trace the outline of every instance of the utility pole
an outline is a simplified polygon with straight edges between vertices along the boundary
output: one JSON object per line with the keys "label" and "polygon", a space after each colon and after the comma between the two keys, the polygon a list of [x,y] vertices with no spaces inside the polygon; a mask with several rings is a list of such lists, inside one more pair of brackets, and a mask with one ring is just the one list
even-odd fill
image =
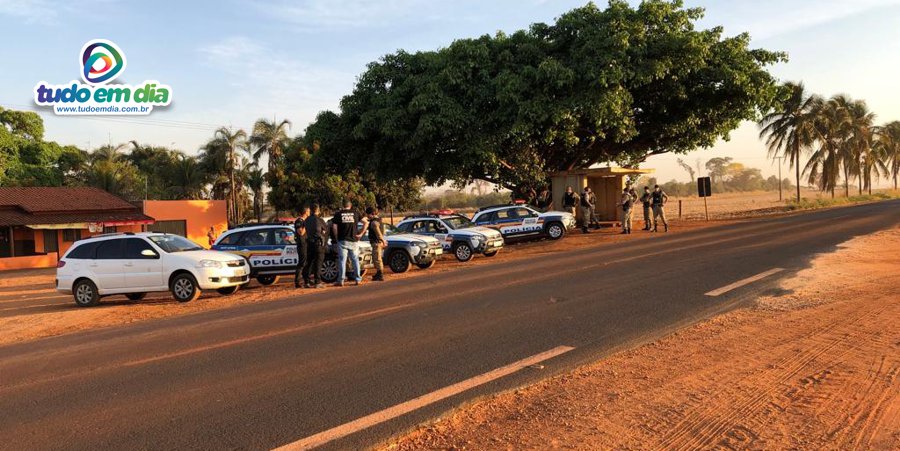
{"label": "utility pole", "polygon": [[781,174],[783,156],[777,156],[773,157],[779,161],[778,166],[778,178],[779,198],[779,202],[783,201],[782,184],[783,186],[782,172]]}

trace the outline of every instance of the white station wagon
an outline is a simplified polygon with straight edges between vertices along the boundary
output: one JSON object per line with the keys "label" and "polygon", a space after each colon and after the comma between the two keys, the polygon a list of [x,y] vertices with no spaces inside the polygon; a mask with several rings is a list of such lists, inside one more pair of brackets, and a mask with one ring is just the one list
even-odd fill
{"label": "white station wagon", "polygon": [[241,285],[248,282],[250,269],[243,258],[223,252],[206,250],[197,244],[181,236],[161,233],[127,233],[111,235],[103,235],[77,241],[57,263],[56,289],[60,292],[73,295],[77,306],[93,306],[98,304],[101,297],[123,293],[129,300],[141,300],[148,293],[170,291],[175,299],[180,302],[192,301],[200,296],[202,290],[215,290],[226,295],[236,292]]}

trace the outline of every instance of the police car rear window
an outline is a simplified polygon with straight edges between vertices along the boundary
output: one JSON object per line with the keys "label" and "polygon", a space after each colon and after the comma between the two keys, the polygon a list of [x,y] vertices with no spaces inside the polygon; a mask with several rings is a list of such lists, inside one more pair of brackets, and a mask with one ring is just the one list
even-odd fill
{"label": "police car rear window", "polygon": [[217,244],[222,245],[236,245],[240,240],[240,238],[245,234],[242,232],[236,232],[223,237],[222,240]]}

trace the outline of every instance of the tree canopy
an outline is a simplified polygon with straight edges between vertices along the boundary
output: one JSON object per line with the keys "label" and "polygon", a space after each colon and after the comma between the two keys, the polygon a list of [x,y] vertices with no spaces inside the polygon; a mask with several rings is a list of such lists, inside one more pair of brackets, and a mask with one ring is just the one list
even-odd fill
{"label": "tree canopy", "polygon": [[342,99],[339,112],[322,113],[306,134],[322,147],[317,156],[335,174],[355,167],[384,181],[422,176],[429,185],[452,181],[463,184],[478,178],[509,188],[545,183],[549,173],[606,162],[633,165],[652,155],[669,152],[680,153],[712,145],[746,120],[754,120],[771,107],[779,88],[765,67],[785,59],[782,53],[750,48],[748,34],[725,37],[721,28],[697,29],[694,23],[704,15],[701,8],[684,8],[680,1],[649,0],[634,8],[623,0],[612,0],[604,10],[592,3],[564,14],[551,24],[538,23],[516,33],[457,40],[445,48],[414,53],[398,51],[368,65],[351,94]]}

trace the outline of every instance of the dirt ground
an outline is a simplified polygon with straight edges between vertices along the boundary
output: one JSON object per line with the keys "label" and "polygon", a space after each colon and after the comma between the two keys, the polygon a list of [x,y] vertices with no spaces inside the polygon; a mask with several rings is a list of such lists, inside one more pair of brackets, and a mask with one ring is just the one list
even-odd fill
{"label": "dirt ground", "polygon": [[[779,200],[778,191],[761,191],[757,192],[725,193],[717,193],[706,199],[711,219],[726,219],[784,213],[787,209],[785,202]],[[672,218],[678,218],[678,201],[682,201],[682,219],[689,220],[700,220],[705,218],[704,200],[695,196],[682,198],[671,196],[668,206],[667,213]],[[802,198],[815,199],[826,196],[819,192],[802,188],[801,193]],[[796,195],[794,190],[784,190],[783,199],[792,199]]]}
{"label": "dirt ground", "polygon": [[[238,305],[273,301],[295,296],[299,301],[312,290],[294,290],[292,276],[283,277],[275,286],[263,287],[254,282],[248,287],[231,296],[221,296],[216,293],[204,294],[198,300],[184,304],[176,303],[168,293],[152,293],[142,301],[132,302],[121,296],[111,296],[103,299],[98,307],[77,308],[71,296],[58,294],[53,288],[55,269],[0,272],[0,345],[85,330],[230,307]],[[569,250],[608,245],[612,243],[653,238],[654,234],[639,232],[626,236],[620,235],[618,229],[602,229],[587,235],[575,231],[560,241],[553,242],[545,240],[508,245],[494,258],[477,257],[468,263],[460,263],[447,254],[433,268],[426,270],[413,269],[404,274],[392,274],[389,269],[386,275],[387,281],[424,276],[438,272],[455,270],[468,265],[501,264],[506,261],[547,253],[565,252]],[[722,224],[726,222],[673,221],[670,234]],[[325,290],[342,289],[360,289],[355,287],[335,288],[329,287]]]}
{"label": "dirt ground", "polygon": [[386,449],[833,449],[900,449],[900,294],[900,228],[848,241],[838,251],[815,258],[813,265],[782,284],[783,294],[759,299],[754,306],[722,315],[636,349],[619,353],[599,362],[519,390],[479,401],[390,445]]}

